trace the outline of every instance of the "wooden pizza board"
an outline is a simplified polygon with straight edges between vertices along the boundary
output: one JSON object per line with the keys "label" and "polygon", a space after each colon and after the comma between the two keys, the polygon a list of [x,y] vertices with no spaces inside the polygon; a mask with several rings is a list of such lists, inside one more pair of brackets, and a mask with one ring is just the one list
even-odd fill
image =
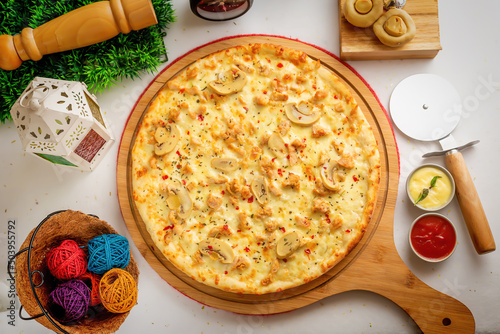
{"label": "wooden pizza board", "polygon": [[[399,162],[396,144],[392,129],[384,110],[366,83],[348,67],[331,54],[314,46],[290,39],[268,36],[252,35],[224,39],[203,46],[181,57],[159,74],[139,99],[131,114],[123,133],[118,155],[117,176],[118,196],[123,217],[133,240],[139,251],[158,274],[180,292],[206,305],[243,314],[274,314],[294,310],[322,299],[345,291],[362,290],[374,292],[391,300],[407,312],[425,333],[473,333],[476,324],[469,309],[460,302],[427,286],[408,269],[397,253],[393,239],[393,219],[399,179]],[[313,58],[318,59],[333,72],[350,88],[372,127],[377,140],[381,156],[381,182],[373,217],[361,241],[343,261],[319,278],[299,287],[276,293],[260,295],[246,295],[227,292],[198,283],[177,269],[158,251],[145,228],[132,199],[130,151],[134,140],[136,128],[144,112],[157,93],[171,77],[196,60],[214,52],[234,46],[249,43],[271,43],[303,51]]]}
{"label": "wooden pizza board", "polygon": [[345,19],[343,12],[343,6],[346,0],[339,0],[339,8],[340,58],[343,60],[366,60],[399,59],[434,58],[441,49],[439,29],[438,8],[438,0],[408,0],[403,9],[408,12],[414,21],[416,26],[416,34],[413,40],[403,46],[394,48],[383,45],[378,39],[374,33],[372,28],[359,28],[352,25]]}

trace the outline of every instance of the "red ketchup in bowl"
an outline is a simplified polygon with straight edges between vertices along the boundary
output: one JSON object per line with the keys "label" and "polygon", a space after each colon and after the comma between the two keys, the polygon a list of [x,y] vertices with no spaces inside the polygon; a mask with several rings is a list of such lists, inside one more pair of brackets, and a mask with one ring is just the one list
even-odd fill
{"label": "red ketchup in bowl", "polygon": [[452,254],[456,245],[456,232],[450,221],[443,216],[438,214],[424,214],[413,223],[410,233],[410,244],[415,253],[425,260],[433,262],[436,262],[444,260]]}

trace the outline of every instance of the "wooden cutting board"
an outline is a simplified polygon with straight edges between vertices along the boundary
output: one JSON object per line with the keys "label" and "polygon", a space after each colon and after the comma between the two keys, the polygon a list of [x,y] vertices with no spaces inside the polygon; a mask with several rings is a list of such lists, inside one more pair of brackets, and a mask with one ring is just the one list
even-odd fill
{"label": "wooden cutting board", "polygon": [[[180,292],[206,305],[242,314],[273,314],[294,310],[335,294],[352,290],[364,290],[374,292],[391,300],[407,312],[425,333],[473,333],[476,324],[469,309],[460,302],[427,286],[408,269],[397,253],[393,239],[393,221],[399,178],[399,161],[396,143],[387,115],[374,94],[361,77],[331,54],[314,46],[299,41],[273,36],[250,35],[223,39],[200,47],[178,59],[156,77],[140,98],[132,111],[123,133],[118,154],[117,183],[121,211],[131,236],[139,251],[158,274]],[[381,156],[381,183],[373,217],[362,240],[343,261],[319,278],[305,285],[277,293],[261,295],[243,295],[222,291],[197,282],[175,268],[155,247],[139,215],[132,199],[130,151],[134,141],[136,128],[149,104],[167,81],[178,72],[199,58],[220,50],[247,43],[273,43],[305,52],[314,59],[318,59],[341,79],[351,90],[374,130]]]}
{"label": "wooden cutting board", "polygon": [[410,42],[402,46],[394,48],[383,45],[378,39],[374,33],[372,28],[358,28],[349,23],[344,16],[343,9],[346,0],[339,0],[339,24],[340,58],[343,60],[366,60],[399,59],[434,58],[442,48],[440,42],[439,22],[438,13],[438,0],[413,0],[407,1],[403,9],[408,12],[414,21],[416,26],[416,35]]}

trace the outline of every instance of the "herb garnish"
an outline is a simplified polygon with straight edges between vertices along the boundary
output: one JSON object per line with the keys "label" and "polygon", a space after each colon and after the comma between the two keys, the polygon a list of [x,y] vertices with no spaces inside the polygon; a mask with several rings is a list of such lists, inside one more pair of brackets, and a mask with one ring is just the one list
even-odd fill
{"label": "herb garnish", "polygon": [[430,183],[430,187],[428,188],[424,188],[422,191],[414,204],[416,206],[419,202],[423,200],[427,197],[429,192],[431,188],[435,187],[436,183],[438,178],[441,178],[441,176],[434,176],[431,181]]}

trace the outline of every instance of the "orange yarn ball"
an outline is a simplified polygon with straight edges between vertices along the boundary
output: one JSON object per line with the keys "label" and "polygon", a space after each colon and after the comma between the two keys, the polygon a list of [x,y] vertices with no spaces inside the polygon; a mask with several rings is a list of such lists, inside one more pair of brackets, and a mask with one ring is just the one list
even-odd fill
{"label": "orange yarn ball", "polygon": [[101,303],[100,297],[99,294],[99,282],[101,278],[102,277],[98,275],[89,271],[87,271],[82,275],[78,278],[83,281],[88,280],[90,280],[90,306],[95,306]]}
{"label": "orange yarn ball", "polygon": [[109,311],[113,313],[124,313],[130,311],[137,301],[137,283],[130,273],[122,269],[114,268],[105,273],[102,277],[99,284],[99,293],[103,306]]}
{"label": "orange yarn ball", "polygon": [[52,275],[58,279],[63,280],[68,280],[79,277],[87,271],[87,256],[74,240],[69,239],[63,241],[60,245],[52,249],[47,255],[46,260],[48,268]]}

